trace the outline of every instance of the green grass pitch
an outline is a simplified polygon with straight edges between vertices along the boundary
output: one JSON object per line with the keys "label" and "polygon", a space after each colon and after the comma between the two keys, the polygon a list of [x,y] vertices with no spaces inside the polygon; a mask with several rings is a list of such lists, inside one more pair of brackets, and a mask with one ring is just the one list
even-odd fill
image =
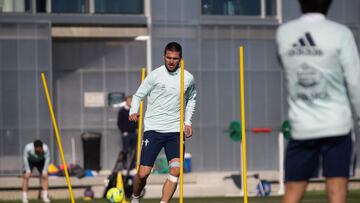
{"label": "green grass pitch", "polygon": [[[184,198],[184,203],[239,203],[244,202],[242,198],[236,197],[238,198]],[[307,192],[302,203],[327,203],[326,195],[325,192]],[[250,197],[248,201],[250,203],[279,203],[282,197]],[[354,190],[349,192],[348,203],[360,203],[360,190]],[[108,203],[108,201],[101,199],[97,199],[90,201],[86,201],[79,199],[75,200],[76,203]],[[160,199],[148,199],[140,201],[142,203],[158,203]],[[52,200],[51,203],[67,203],[72,202],[69,200]],[[0,201],[0,203],[21,203],[21,201]],[[41,201],[30,200],[29,203],[41,203]],[[171,203],[177,203],[179,199],[173,199]]]}

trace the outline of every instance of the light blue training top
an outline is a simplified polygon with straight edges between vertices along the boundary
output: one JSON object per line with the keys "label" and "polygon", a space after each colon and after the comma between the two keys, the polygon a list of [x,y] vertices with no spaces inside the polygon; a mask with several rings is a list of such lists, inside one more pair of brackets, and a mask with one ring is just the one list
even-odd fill
{"label": "light blue training top", "polygon": [[31,172],[30,168],[29,161],[34,162],[38,162],[44,159],[45,159],[44,168],[42,173],[47,172],[48,167],[50,162],[50,155],[48,146],[45,144],[43,144],[43,148],[44,152],[43,154],[39,156],[39,155],[35,153],[35,150],[34,143],[33,142],[26,144],[26,145],[24,149],[23,155],[24,169],[27,173]]}
{"label": "light blue training top", "polygon": [[359,124],[360,108],[360,66],[358,50],[352,33],[348,27],[329,20],[323,15],[319,13],[311,13],[301,16],[300,18],[281,25],[278,29],[276,37],[279,54],[285,71],[287,82],[289,111],[288,114],[292,127],[292,138],[300,140],[343,135],[349,132],[353,126],[351,107],[352,102],[356,120]]}
{"label": "light blue training top", "polygon": [[[164,65],[152,71],[148,76],[147,76],[133,96],[131,107],[129,114],[138,113],[140,102],[142,100],[147,96],[147,106],[144,121],[144,131],[148,131],[153,130],[161,133],[174,132],[180,132],[180,67],[174,72],[169,72]],[[184,97],[185,107],[184,125],[191,125],[191,120],[195,109],[196,99],[196,91],[194,78],[192,74],[185,70],[184,73]]]}

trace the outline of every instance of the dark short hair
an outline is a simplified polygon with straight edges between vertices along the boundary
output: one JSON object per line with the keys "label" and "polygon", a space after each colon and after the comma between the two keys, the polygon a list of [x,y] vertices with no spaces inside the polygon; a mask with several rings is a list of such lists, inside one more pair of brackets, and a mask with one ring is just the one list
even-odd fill
{"label": "dark short hair", "polygon": [[180,57],[182,57],[182,48],[180,44],[176,42],[171,42],[167,44],[164,50],[164,56],[166,53],[166,51],[171,51],[178,52],[180,53]]}
{"label": "dark short hair", "polygon": [[301,7],[302,13],[306,13],[319,12],[324,14],[325,15],[327,14],[328,10],[329,9],[332,2],[332,0],[299,0],[299,1]]}
{"label": "dark short hair", "polygon": [[43,142],[40,140],[36,140],[32,143],[34,143],[34,147],[36,148],[41,147],[42,149],[43,145]]}

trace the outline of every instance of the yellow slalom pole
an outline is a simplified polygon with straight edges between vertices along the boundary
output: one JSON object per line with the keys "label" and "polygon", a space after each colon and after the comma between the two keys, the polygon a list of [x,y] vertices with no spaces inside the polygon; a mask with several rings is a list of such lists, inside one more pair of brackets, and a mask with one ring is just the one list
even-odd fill
{"label": "yellow slalom pole", "polygon": [[58,145],[62,161],[63,166],[64,164],[64,169],[67,183],[71,201],[72,203],[76,203],[75,202],[72,189],[68,171],[66,162],[64,156],[61,140],[57,124],[53,109],[51,100],[50,98],[46,80],[45,75],[44,73],[41,73],[42,80],[47,100],[48,105],[54,128],[55,133],[57,140]]}
{"label": "yellow slalom pole", "polygon": [[[137,155],[136,166],[137,170],[139,169],[140,163],[141,147],[142,139],[142,134],[143,116],[143,101],[140,102],[139,116],[138,133],[137,151]],[[142,74],[141,79],[142,82],[145,78],[146,70],[143,66],[142,70]]]}
{"label": "yellow slalom pole", "polygon": [[[122,173],[121,171],[117,173],[117,177],[116,188],[119,188],[125,193],[123,181],[122,177]],[[120,202],[123,203],[127,203],[128,201],[127,202],[126,197],[124,194],[124,197],[122,201]]]}
{"label": "yellow slalom pole", "polygon": [[241,124],[242,136],[242,169],[243,173],[242,175],[243,179],[243,183],[244,203],[248,203],[247,179],[247,175],[246,156],[246,134],[245,125],[246,127],[245,118],[245,108],[244,79],[244,50],[243,46],[240,46],[239,50],[240,56],[240,108],[241,118],[242,126]]}
{"label": "yellow slalom pole", "polygon": [[180,178],[179,185],[179,202],[182,203],[183,203],[183,172],[184,152],[184,60],[181,60],[180,65],[180,147],[180,175],[179,180]]}

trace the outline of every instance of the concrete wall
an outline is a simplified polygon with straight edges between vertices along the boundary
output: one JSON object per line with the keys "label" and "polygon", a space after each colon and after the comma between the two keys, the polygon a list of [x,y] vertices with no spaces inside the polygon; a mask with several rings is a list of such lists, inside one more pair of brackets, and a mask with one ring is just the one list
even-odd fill
{"label": "concrete wall", "polygon": [[[102,168],[108,169],[112,168],[115,163],[121,144],[120,134],[116,125],[118,109],[107,106],[107,99],[104,107],[89,108],[84,106],[84,96],[85,92],[100,92],[104,93],[106,98],[110,92],[122,92],[126,94],[132,94],[140,83],[141,77],[141,67],[146,66],[146,47],[144,42],[138,41],[77,41],[55,40],[53,44],[54,70],[54,88],[56,97],[56,108],[58,120],[60,126],[64,144],[65,157],[69,160],[73,161],[73,153],[76,153],[75,160],[78,164],[83,165],[83,148],[80,135],[85,131],[92,132],[99,132],[102,134],[101,147],[101,164]],[[71,142],[72,138],[75,142],[75,152],[73,152]]]}
{"label": "concrete wall", "polygon": [[[278,23],[272,18],[262,19],[253,19],[238,17],[219,17],[209,18],[201,15],[201,1],[185,0],[152,0],[151,4],[152,14],[152,53],[153,69],[163,64],[163,48],[170,41],[177,41],[183,45],[186,68],[194,74],[198,93],[198,100],[196,112],[194,116],[194,137],[186,141],[186,150],[193,155],[193,169],[199,171],[225,170],[240,170],[240,143],[231,141],[225,131],[231,121],[239,118],[239,87],[238,83],[239,67],[238,49],[241,45],[245,47],[245,87],[247,127],[270,127],[274,129],[273,133],[260,135],[249,132],[247,140],[248,152],[248,166],[250,170],[276,170],[278,161],[277,130],[286,116],[286,105],[283,73],[276,59],[276,50],[274,36]],[[55,107],[61,131],[66,159],[72,161],[71,141],[75,140],[76,162],[83,165],[83,154],[80,134],[85,131],[94,131],[102,133],[101,152],[101,167],[107,169],[111,169],[121,145],[120,135],[116,126],[117,110],[107,106],[100,108],[84,108],[84,92],[102,92],[106,95],[113,91],[134,94],[140,82],[140,68],[146,65],[146,42],[127,40],[52,40],[52,49],[43,49],[31,40],[15,40],[11,37],[0,38],[2,63],[0,74],[2,78],[0,84],[1,94],[0,105],[2,127],[0,157],[15,156],[16,163],[20,164],[20,156],[24,143],[33,138],[48,133],[48,128],[32,127],[48,121],[47,110],[36,106],[42,106],[41,88],[37,82],[36,72],[19,71],[28,64],[33,64],[31,69],[49,67],[53,66],[53,86]],[[351,26],[359,40],[359,1],[355,0],[347,1],[335,0],[328,17]],[[296,1],[282,1],[282,15],[285,22],[301,15]],[[28,123],[32,130],[20,130],[22,125]],[[22,26],[16,25],[13,29],[19,34],[22,30]],[[13,65],[7,72],[2,68],[7,66],[6,61]],[[34,98],[32,101],[22,99],[27,95]],[[44,140],[54,146],[55,140]],[[12,126],[12,131],[5,130],[5,126]],[[5,161],[0,162],[2,171]],[[51,42],[39,41],[45,43],[49,47]],[[34,120],[34,114],[40,118]],[[1,29],[1,34],[7,29]],[[24,108],[30,105],[34,108]]]}

